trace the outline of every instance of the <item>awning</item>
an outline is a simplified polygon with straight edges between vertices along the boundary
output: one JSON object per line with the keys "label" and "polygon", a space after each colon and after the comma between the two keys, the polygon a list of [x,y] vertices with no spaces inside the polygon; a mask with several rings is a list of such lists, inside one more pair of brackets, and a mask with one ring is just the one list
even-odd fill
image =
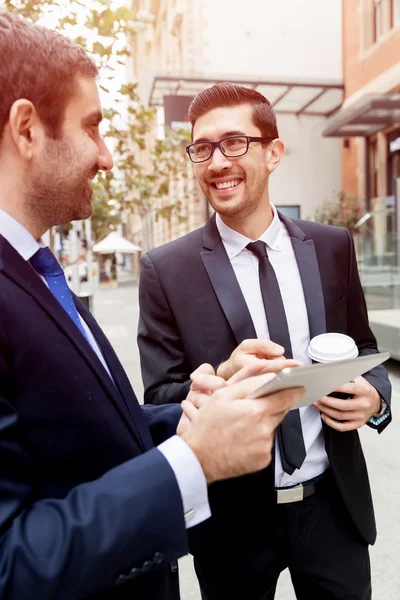
{"label": "awning", "polygon": [[149,104],[155,106],[163,106],[165,96],[194,96],[202,90],[218,83],[227,81],[255,89],[268,98],[276,113],[301,114],[328,117],[341,107],[343,96],[343,85],[341,81],[329,80],[313,80],[274,78],[270,77],[261,78],[249,77],[206,75],[202,76],[161,74],[147,73],[147,95]]}
{"label": "awning", "polygon": [[348,106],[344,107],[328,120],[323,131],[323,137],[353,137],[358,136],[367,137],[392,126],[400,122],[400,93],[393,93],[391,94],[370,94]]}
{"label": "awning", "polygon": [[140,247],[132,243],[121,236],[115,232],[111,232],[108,236],[98,243],[94,245],[92,249],[94,253],[107,254],[111,254],[117,252],[123,254],[131,254],[136,253],[142,250]]}

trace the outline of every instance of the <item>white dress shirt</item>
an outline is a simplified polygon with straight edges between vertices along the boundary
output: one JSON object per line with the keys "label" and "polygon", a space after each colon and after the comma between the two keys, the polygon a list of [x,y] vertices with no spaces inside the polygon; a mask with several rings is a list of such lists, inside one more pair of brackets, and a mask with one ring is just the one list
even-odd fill
{"label": "white dress shirt", "polygon": [[[285,226],[279,219],[276,209],[272,207],[274,215],[271,225],[258,239],[266,243],[268,257],[274,269],[278,282],[285,310],[294,358],[306,364],[310,364],[311,360],[306,353],[310,339],[308,318],[301,280],[291,241]],[[247,244],[254,241],[228,227],[217,214],[216,224],[250,313],[258,338],[270,338],[261,291],[258,271],[259,263],[258,258],[246,248]],[[325,448],[320,412],[313,406],[299,409],[307,457],[302,466],[290,475],[283,471],[280,452],[278,443],[276,448],[275,463],[275,487],[291,486],[312,479],[325,471],[329,463]]]}
{"label": "white dress shirt", "polygon": [[[179,436],[174,436],[158,446],[158,450],[163,454],[174,472],[181,493],[186,525],[187,529],[194,526],[210,517],[211,513],[208,501],[207,483],[203,471],[197,458],[188,445]],[[36,241],[30,233],[15,219],[0,209],[0,233],[21,256],[25,261],[29,261],[36,252],[44,245],[42,241]],[[108,366],[94,336],[88,326],[79,313],[78,314],[93,349],[109,375],[112,377]],[[42,281],[47,285],[46,279],[38,274]]]}

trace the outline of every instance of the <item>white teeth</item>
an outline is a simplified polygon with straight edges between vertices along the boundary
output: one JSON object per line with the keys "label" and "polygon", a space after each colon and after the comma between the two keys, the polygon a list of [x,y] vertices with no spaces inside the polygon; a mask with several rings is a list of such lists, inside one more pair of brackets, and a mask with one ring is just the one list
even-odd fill
{"label": "white teeth", "polygon": [[234,180],[230,181],[223,182],[217,183],[215,183],[215,185],[218,190],[223,189],[234,187],[235,187],[240,184],[241,181],[239,180]]}

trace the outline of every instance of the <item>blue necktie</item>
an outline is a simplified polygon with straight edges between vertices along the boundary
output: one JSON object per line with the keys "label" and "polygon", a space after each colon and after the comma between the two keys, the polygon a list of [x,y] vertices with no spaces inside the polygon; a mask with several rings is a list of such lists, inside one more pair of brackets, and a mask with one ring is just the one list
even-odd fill
{"label": "blue necktie", "polygon": [[48,247],[38,250],[30,260],[31,264],[36,271],[46,279],[50,290],[54,296],[86,339],[88,340],[85,332],[79,317],[78,312],[74,303],[71,291],[68,285],[63,271],[57,260]]}
{"label": "blue necktie", "polygon": [[[290,336],[284,307],[276,275],[267,255],[266,245],[262,240],[247,244],[247,248],[259,259],[259,277],[262,296],[271,340],[283,346],[285,350],[285,358],[293,358]],[[289,474],[293,473],[295,469],[300,469],[306,457],[306,451],[303,436],[299,410],[291,410],[277,429],[277,435],[281,452],[282,465],[285,472]]]}

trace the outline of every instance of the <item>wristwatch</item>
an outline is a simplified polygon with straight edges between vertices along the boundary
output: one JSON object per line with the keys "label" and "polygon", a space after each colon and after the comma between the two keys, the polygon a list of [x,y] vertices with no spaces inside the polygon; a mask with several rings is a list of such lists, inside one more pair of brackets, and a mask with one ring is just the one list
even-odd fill
{"label": "wristwatch", "polygon": [[388,406],[384,399],[381,396],[381,400],[380,411],[372,416],[375,418],[377,418],[382,417],[386,410],[387,410]]}

